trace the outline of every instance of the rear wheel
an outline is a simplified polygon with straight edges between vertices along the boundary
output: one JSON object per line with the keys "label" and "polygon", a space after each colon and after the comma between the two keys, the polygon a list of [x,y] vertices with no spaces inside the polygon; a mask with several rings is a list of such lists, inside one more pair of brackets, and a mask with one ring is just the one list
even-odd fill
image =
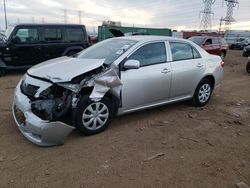
{"label": "rear wheel", "polygon": [[250,73],[250,60],[247,64],[246,69],[247,72]]}
{"label": "rear wheel", "polygon": [[76,109],[74,113],[75,115],[75,125],[78,130],[82,133],[86,135],[91,135],[99,133],[105,130],[109,125],[112,119],[114,110],[113,111],[113,106],[111,102],[108,98],[104,96],[101,100],[96,102],[89,99],[89,96],[83,96],[79,103],[78,104]]}
{"label": "rear wheel", "polygon": [[74,54],[78,53],[78,51],[72,50],[70,51],[65,55],[69,56],[76,55]]}
{"label": "rear wheel", "polygon": [[221,59],[224,60],[226,56],[226,52],[222,51],[220,54]]}
{"label": "rear wheel", "polygon": [[205,78],[201,80],[197,87],[194,95],[192,101],[193,105],[199,107],[206,105],[210,99],[213,89],[213,87],[211,81]]}

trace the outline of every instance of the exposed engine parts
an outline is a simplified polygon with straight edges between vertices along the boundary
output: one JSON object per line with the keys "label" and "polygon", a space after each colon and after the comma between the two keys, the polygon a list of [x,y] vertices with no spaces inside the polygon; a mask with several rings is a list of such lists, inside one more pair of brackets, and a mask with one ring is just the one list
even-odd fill
{"label": "exposed engine parts", "polygon": [[60,118],[61,118],[69,113],[71,109],[72,93],[67,90],[65,90],[60,98],[48,99],[37,100],[32,102],[31,105],[32,111],[43,119],[50,120],[56,120]]}
{"label": "exposed engine parts", "polygon": [[42,119],[52,121],[59,120],[63,117],[69,114],[72,108],[76,108],[78,102],[79,102],[81,95],[85,95],[82,91],[83,88],[91,88],[90,99],[94,101],[100,101],[109,90],[116,98],[120,99],[120,93],[122,84],[115,70],[111,68],[107,69],[103,67],[101,70],[99,69],[100,72],[84,78],[79,84],[67,83],[62,83],[54,84],[46,89],[40,93],[38,98],[32,98],[31,107],[33,112]]}

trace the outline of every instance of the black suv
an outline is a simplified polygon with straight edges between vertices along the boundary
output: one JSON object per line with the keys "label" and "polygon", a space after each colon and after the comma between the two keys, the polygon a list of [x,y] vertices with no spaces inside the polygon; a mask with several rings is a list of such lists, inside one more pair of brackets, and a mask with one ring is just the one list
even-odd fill
{"label": "black suv", "polygon": [[19,25],[10,26],[6,31],[4,35],[3,42],[0,42],[0,72],[4,72],[6,70],[14,69],[27,68],[38,63],[54,58],[67,55],[67,56],[72,55],[90,46],[88,39],[87,33],[84,25],[70,24],[17,24]]}

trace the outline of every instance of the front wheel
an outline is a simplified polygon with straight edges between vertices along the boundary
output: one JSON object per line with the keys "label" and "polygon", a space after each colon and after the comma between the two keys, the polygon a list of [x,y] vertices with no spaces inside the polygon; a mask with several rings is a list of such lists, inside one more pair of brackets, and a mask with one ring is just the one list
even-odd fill
{"label": "front wheel", "polygon": [[74,113],[75,123],[76,128],[83,134],[86,135],[91,135],[99,133],[105,130],[109,125],[112,119],[114,110],[113,111],[113,106],[109,98],[105,97],[104,97],[99,101],[96,102],[89,99],[89,96],[83,96],[81,100],[80,100]]}
{"label": "front wheel", "polygon": [[201,80],[197,87],[195,91],[195,93],[192,100],[193,105],[199,107],[206,105],[210,99],[210,98],[212,94],[213,88],[211,81],[205,78]]}

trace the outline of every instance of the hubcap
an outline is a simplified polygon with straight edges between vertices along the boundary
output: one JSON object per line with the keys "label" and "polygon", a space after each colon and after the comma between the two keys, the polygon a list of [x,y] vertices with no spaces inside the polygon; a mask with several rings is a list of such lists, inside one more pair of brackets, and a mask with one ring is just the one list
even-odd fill
{"label": "hubcap", "polygon": [[210,96],[211,92],[211,88],[209,84],[204,84],[204,86],[203,84],[199,90],[199,92],[198,97],[200,102],[203,103],[207,102]]}
{"label": "hubcap", "polygon": [[109,115],[109,111],[107,106],[104,103],[100,102],[96,102],[91,104],[84,110],[82,118],[82,122],[85,127],[91,130],[96,130],[104,126],[104,125],[108,119]]}

